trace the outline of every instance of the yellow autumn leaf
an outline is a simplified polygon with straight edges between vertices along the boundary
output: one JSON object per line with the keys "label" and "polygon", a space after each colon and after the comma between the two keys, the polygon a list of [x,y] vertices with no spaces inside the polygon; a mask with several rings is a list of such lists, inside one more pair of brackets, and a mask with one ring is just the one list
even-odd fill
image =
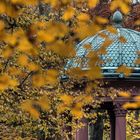
{"label": "yellow autumn leaf", "polygon": [[0,3],[0,14],[5,13],[6,10],[6,6],[4,2],[2,0]]}
{"label": "yellow autumn leaf", "polygon": [[108,38],[101,44],[101,47],[105,48],[110,46],[113,42],[114,41]]}
{"label": "yellow autumn leaf", "polygon": [[117,34],[118,32],[116,28],[112,26],[108,26],[107,25],[106,30],[114,34]]}
{"label": "yellow autumn leaf", "polygon": [[107,24],[109,22],[107,18],[104,18],[100,16],[96,16],[95,20],[100,24]]}
{"label": "yellow autumn leaf", "polygon": [[94,8],[99,2],[99,0],[88,0],[88,4],[89,8]]}
{"label": "yellow autumn leaf", "polygon": [[19,84],[18,80],[16,79],[12,79],[10,80],[9,81],[9,86],[12,88],[14,88],[18,86]]}
{"label": "yellow autumn leaf", "polygon": [[107,49],[104,47],[102,47],[98,49],[98,54],[101,55],[99,54],[103,55],[107,53]]}
{"label": "yellow autumn leaf", "polygon": [[2,74],[4,75],[0,75],[0,90],[2,91],[8,88],[9,86],[10,77],[6,74]]}
{"label": "yellow autumn leaf", "polygon": [[68,7],[64,13],[62,17],[63,20],[67,20],[66,21],[71,19],[71,17],[72,19],[75,14],[75,9],[72,7]]}
{"label": "yellow autumn leaf", "polygon": [[132,72],[132,69],[125,66],[122,66],[118,67],[119,68],[115,71],[118,73],[124,73],[126,77],[127,76],[130,76]]}
{"label": "yellow autumn leaf", "polygon": [[71,109],[71,113],[75,118],[80,119],[82,119],[84,115],[84,112],[82,110],[73,108]]}
{"label": "yellow autumn leaf", "polygon": [[124,14],[128,14],[129,13],[131,9],[129,5],[126,3],[122,1],[120,3],[119,1],[119,6],[121,10]]}
{"label": "yellow autumn leaf", "polygon": [[53,8],[59,6],[59,1],[57,0],[41,0],[45,3],[50,4]]}
{"label": "yellow autumn leaf", "polygon": [[52,30],[52,33],[52,34],[48,32],[42,31],[43,30],[40,31],[39,30],[37,34],[38,38],[39,42],[40,41],[53,42],[56,38],[56,33],[55,35]]}
{"label": "yellow autumn leaf", "polygon": [[58,113],[62,113],[70,108],[64,104],[59,104],[57,107],[57,111]]}
{"label": "yellow autumn leaf", "polygon": [[13,54],[13,50],[11,48],[7,48],[3,50],[2,55],[4,58],[8,58],[12,56]]}
{"label": "yellow autumn leaf", "polygon": [[93,97],[89,95],[87,97],[86,95],[84,100],[85,104],[88,104],[93,102]]}
{"label": "yellow autumn leaf", "polygon": [[118,94],[119,96],[128,98],[131,97],[131,93],[129,92],[124,91],[120,91]]}
{"label": "yellow autumn leaf", "polygon": [[49,43],[55,41],[55,39],[59,37],[63,37],[68,33],[68,29],[66,25],[62,23],[60,23],[49,21],[51,22],[47,22],[46,25],[47,29],[37,31],[37,36],[39,41],[45,41]]}
{"label": "yellow autumn leaf", "polygon": [[88,14],[84,13],[80,13],[77,17],[78,20],[81,21],[89,21],[90,20],[90,16]]}
{"label": "yellow autumn leaf", "polygon": [[106,34],[101,32],[102,33],[97,34],[102,38],[107,39],[108,38],[108,34],[107,36]]}
{"label": "yellow autumn leaf", "polygon": [[28,52],[31,48],[32,49],[33,46],[32,45],[28,40],[27,38],[23,38],[19,41],[18,48],[16,48],[20,51],[24,52]]}
{"label": "yellow autumn leaf", "polygon": [[49,100],[47,96],[45,95],[41,97],[36,103],[40,106],[42,110],[47,111],[49,110],[50,106]]}
{"label": "yellow autumn leaf", "polygon": [[2,31],[5,27],[5,26],[4,22],[0,20],[0,31]]}
{"label": "yellow autumn leaf", "polygon": [[22,66],[27,66],[29,62],[28,57],[27,55],[23,54],[22,55],[21,54],[17,60],[18,64],[20,64]]}
{"label": "yellow autumn leaf", "polygon": [[101,30],[101,28],[98,24],[92,23],[88,24],[90,23],[84,22],[78,22],[78,26],[74,29],[74,33],[75,32],[77,37],[81,39],[81,40],[86,38],[87,37],[91,36],[95,34],[99,31]]}
{"label": "yellow autumn leaf", "polygon": [[20,69],[14,66],[13,66],[8,69],[8,73],[13,76],[16,76],[21,74],[22,72]]}
{"label": "yellow autumn leaf", "polygon": [[46,76],[46,84],[50,85],[54,85],[58,83],[58,74],[59,74],[57,70],[53,69],[49,69],[48,71],[47,69]]}
{"label": "yellow autumn leaf", "polygon": [[140,20],[136,20],[135,23],[135,25],[140,25]]}
{"label": "yellow autumn leaf", "polygon": [[36,74],[32,76],[32,82],[33,86],[37,87],[41,87],[45,85],[46,83],[46,77],[43,76],[45,75],[40,74]]}
{"label": "yellow autumn leaf", "polygon": [[29,64],[27,65],[29,70],[32,71],[38,71],[39,70],[39,66],[36,64],[32,62],[29,62],[31,63],[27,63]]}
{"label": "yellow autumn leaf", "polygon": [[50,50],[51,51],[52,51],[57,54],[61,56],[62,57],[68,57],[66,58],[71,57],[75,56],[76,52],[75,53],[75,49],[72,43],[73,42],[69,42],[65,43],[64,42],[59,40],[60,41],[56,41],[50,45],[47,46],[46,51]]}
{"label": "yellow autumn leaf", "polygon": [[140,103],[140,95],[136,96],[134,98],[135,101],[139,101]]}
{"label": "yellow autumn leaf", "polygon": [[72,104],[73,100],[73,97],[70,95],[65,94],[60,96],[60,100],[62,100],[64,104],[68,106]]}
{"label": "yellow autumn leaf", "polygon": [[26,6],[30,5],[34,5],[38,4],[38,1],[36,0],[12,0],[10,1],[14,4],[19,4],[28,5]]}
{"label": "yellow autumn leaf", "polygon": [[16,34],[5,34],[4,39],[5,42],[10,45],[14,46],[17,42],[17,38]]}
{"label": "yellow autumn leaf", "polygon": [[120,36],[119,39],[120,42],[122,43],[126,43],[127,41],[125,37],[124,36]]}
{"label": "yellow autumn leaf", "polygon": [[86,72],[81,69],[78,67],[74,68],[72,68],[68,70],[68,72],[69,76],[75,78],[75,79],[79,79],[85,77],[86,76]]}
{"label": "yellow autumn leaf", "polygon": [[129,102],[125,103],[122,107],[125,109],[131,109],[129,108],[134,109],[138,108],[138,107],[137,103],[130,103]]}
{"label": "yellow autumn leaf", "polygon": [[93,47],[89,44],[86,44],[82,47],[86,49],[91,49]]}
{"label": "yellow autumn leaf", "polygon": [[21,104],[21,108],[25,111],[29,112],[31,116],[35,119],[39,119],[40,114],[33,106],[33,102],[31,100],[27,100],[22,103]]}
{"label": "yellow autumn leaf", "polygon": [[140,64],[140,59],[136,59],[135,64],[139,64],[138,65]]}
{"label": "yellow autumn leaf", "polygon": [[86,74],[89,79],[92,80],[98,79],[102,78],[102,75],[100,67],[94,66],[95,67],[91,67],[91,68],[88,72],[87,70],[87,74]]}
{"label": "yellow autumn leaf", "polygon": [[113,0],[110,4],[110,9],[111,11],[115,11],[118,7],[118,2],[120,1],[116,0]]}

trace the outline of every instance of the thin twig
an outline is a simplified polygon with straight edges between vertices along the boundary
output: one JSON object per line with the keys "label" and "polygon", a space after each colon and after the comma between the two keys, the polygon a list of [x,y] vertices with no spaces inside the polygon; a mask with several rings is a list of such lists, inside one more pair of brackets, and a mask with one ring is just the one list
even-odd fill
{"label": "thin twig", "polygon": [[25,82],[33,73],[33,71],[31,71],[31,73],[30,71],[24,79],[23,79],[18,87],[21,88]]}

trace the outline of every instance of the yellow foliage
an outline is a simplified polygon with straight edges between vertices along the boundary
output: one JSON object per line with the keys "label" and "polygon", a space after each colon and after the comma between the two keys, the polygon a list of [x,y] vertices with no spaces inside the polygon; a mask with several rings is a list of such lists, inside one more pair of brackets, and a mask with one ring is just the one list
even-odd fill
{"label": "yellow foliage", "polygon": [[43,76],[45,75],[40,74],[36,74],[32,76],[32,82],[33,86],[38,87],[40,87],[45,86],[46,82],[46,77]]}
{"label": "yellow foliage", "polygon": [[77,37],[81,39],[81,40],[87,38],[85,37],[91,36],[95,34],[102,29],[101,28],[99,25],[98,25],[94,23],[89,23],[91,24],[84,22],[78,22],[78,26],[75,27],[74,32],[76,33]]}
{"label": "yellow foliage", "polygon": [[5,90],[9,88],[14,88],[18,86],[18,81],[16,79],[12,79],[8,74],[4,73],[3,75],[0,75],[0,89],[1,91]]}
{"label": "yellow foliage", "polygon": [[84,13],[80,13],[77,17],[78,20],[81,21],[89,21],[90,20],[90,16],[88,14]]}
{"label": "yellow foliage", "polygon": [[29,61],[28,58],[28,56],[24,54],[23,54],[21,55],[20,55],[17,61],[19,65],[20,64],[22,66],[27,66]]}
{"label": "yellow foliage", "polygon": [[120,96],[128,98],[131,97],[131,93],[129,92],[121,91],[117,94]]}
{"label": "yellow foliage", "polygon": [[128,14],[130,11],[131,10],[129,5],[127,3],[123,2],[122,1],[119,5],[119,6],[121,10],[124,14]]}
{"label": "yellow foliage", "polygon": [[88,0],[88,5],[90,8],[94,8],[99,2],[99,0]]}
{"label": "yellow foliage", "polygon": [[93,47],[89,44],[86,44],[82,47],[86,49],[91,49]]}
{"label": "yellow foliage", "polygon": [[112,11],[114,11],[118,8],[122,9],[121,10],[124,14],[128,14],[128,13],[130,10],[131,9],[128,1],[127,2],[123,0],[114,0],[111,2],[110,9]]}
{"label": "yellow foliage", "polygon": [[27,100],[21,104],[21,108],[26,111],[30,113],[31,116],[35,119],[39,119],[40,114],[39,113],[33,106],[33,102],[31,100]]}
{"label": "yellow foliage", "polygon": [[59,1],[57,0],[43,0],[43,2],[50,4],[53,8],[59,6]]}
{"label": "yellow foliage", "polygon": [[140,20],[137,20],[135,23],[135,25],[140,25]]}
{"label": "yellow foliage", "polygon": [[0,21],[0,31],[2,31],[5,27],[5,25],[3,21]]}
{"label": "yellow foliage", "polygon": [[72,19],[75,13],[75,9],[72,7],[68,7],[64,13],[64,16],[63,14],[62,19],[66,20],[66,21],[71,19],[71,17]]}
{"label": "yellow foliage", "polygon": [[46,76],[46,83],[50,85],[52,85],[57,84],[58,80],[58,71],[53,69],[51,69],[47,71]]}
{"label": "yellow foliage", "polygon": [[72,68],[68,70],[68,73],[70,76],[71,77],[78,79],[82,78],[86,76],[86,72],[81,69],[78,67],[74,68]]}
{"label": "yellow foliage", "polygon": [[127,76],[130,76],[132,71],[133,70],[125,66],[121,66],[115,71],[119,73],[123,73]]}
{"label": "yellow foliage", "polygon": [[39,70],[39,66],[36,64],[32,62],[31,62],[27,64],[29,70],[32,71],[38,71]]}
{"label": "yellow foliage", "polygon": [[9,87],[14,88],[18,86],[19,84],[18,80],[16,79],[11,79],[9,82]]}
{"label": "yellow foliage", "polygon": [[6,34],[4,37],[4,41],[10,45],[15,46],[15,45],[17,42],[17,35],[15,34]]}
{"label": "yellow foliage", "polygon": [[33,46],[32,45],[26,38],[22,38],[19,43],[18,46],[18,50],[20,51],[27,52],[31,49],[32,49]]}
{"label": "yellow foliage", "polygon": [[5,48],[7,49],[3,50],[2,55],[4,58],[8,58],[12,56],[13,54],[13,50],[10,48]]}
{"label": "yellow foliage", "polygon": [[87,75],[88,79],[93,80],[102,78],[102,75],[100,67],[95,66],[93,67],[88,71],[87,70]]}
{"label": "yellow foliage", "polygon": [[126,43],[127,41],[125,37],[124,36],[120,36],[119,39],[120,42],[122,43]]}
{"label": "yellow foliage", "polygon": [[114,34],[117,34],[118,32],[116,28],[112,26],[108,26],[107,25],[106,30]]}
{"label": "yellow foliage", "polygon": [[60,98],[63,102],[65,105],[70,106],[71,105],[73,101],[73,97],[71,95],[63,94],[65,95],[61,95]]}
{"label": "yellow foliage", "polygon": [[64,104],[59,104],[57,107],[57,111],[58,113],[62,113],[70,108],[68,107]]}
{"label": "yellow foliage", "polygon": [[113,43],[113,40],[112,40],[108,38],[109,39],[107,39],[102,43],[101,47],[107,48],[108,47]]}
{"label": "yellow foliage", "polygon": [[109,22],[107,18],[99,17],[101,16],[96,16],[95,20],[100,24],[107,24]]}
{"label": "yellow foliage", "polygon": [[2,91],[8,88],[9,84],[10,77],[6,74],[2,74],[4,75],[0,75],[0,90]]}
{"label": "yellow foliage", "polygon": [[52,51],[57,54],[63,57],[71,57],[75,56],[76,53],[72,43],[68,42],[69,43],[65,43],[62,41],[55,41],[55,42],[48,46],[47,46],[46,50],[49,51],[49,50]]}
{"label": "yellow foliage", "polygon": [[71,110],[71,114],[75,117],[79,119],[82,119],[84,115],[84,112],[81,110],[76,108],[72,108]]}
{"label": "yellow foliage", "polygon": [[12,76],[16,75],[20,75],[22,72],[20,69],[13,66],[8,69],[8,73]]}
{"label": "yellow foliage", "polygon": [[131,109],[129,108],[134,109],[138,108],[138,107],[137,103],[130,103],[129,102],[125,103],[122,107],[125,109]]}
{"label": "yellow foliage", "polygon": [[140,59],[138,59],[140,58],[136,59],[135,64],[140,64]]}
{"label": "yellow foliage", "polygon": [[133,98],[135,99],[133,100],[140,101],[140,95]]}
{"label": "yellow foliage", "polygon": [[0,14],[4,13],[6,10],[6,4],[5,6],[4,2],[0,2]]}
{"label": "yellow foliage", "polygon": [[38,4],[38,0],[12,0],[10,1],[14,4],[23,4],[28,6],[29,5],[34,5]]}
{"label": "yellow foliage", "polygon": [[[46,26],[47,29],[45,31],[45,29],[37,31],[37,36],[39,41],[45,41],[50,43],[51,42],[55,41],[57,37],[63,37],[68,33],[68,29],[66,25],[62,23],[59,23],[50,21],[50,22],[47,23]],[[36,26],[39,26],[41,25],[38,25],[38,22]]]}
{"label": "yellow foliage", "polygon": [[45,95],[43,96],[36,102],[41,108],[42,109],[45,111],[48,111],[50,108],[50,103],[48,97]]}

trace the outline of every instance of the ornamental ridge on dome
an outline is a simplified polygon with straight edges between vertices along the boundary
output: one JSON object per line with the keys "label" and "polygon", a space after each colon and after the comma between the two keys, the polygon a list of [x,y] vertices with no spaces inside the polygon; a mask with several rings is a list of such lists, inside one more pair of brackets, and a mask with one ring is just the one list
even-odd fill
{"label": "ornamental ridge on dome", "polygon": [[[137,61],[135,60],[140,59],[140,56],[138,52],[140,52],[140,32],[122,27],[123,17],[122,13],[120,11],[116,11],[113,15],[112,19],[114,28],[116,28],[117,33],[110,32],[109,30],[103,30],[99,32],[95,35],[88,37],[79,43],[76,47],[76,56],[68,61],[66,65],[66,69],[72,68],[75,67],[79,67],[84,70],[87,69],[85,70],[89,69],[87,56],[90,51],[96,51],[101,48],[102,44],[105,42],[105,38],[100,36],[100,34],[104,34],[108,36],[109,39],[113,41],[106,49],[106,53],[104,54],[100,54],[100,58],[103,62],[103,64],[100,64],[101,69],[104,76],[112,77],[116,76],[119,77],[123,77],[125,76],[121,73],[117,73],[116,70],[117,68],[121,66],[125,66],[130,68],[134,70],[133,71],[132,76],[136,77],[140,77],[140,65],[135,62]],[[84,48],[85,44],[86,45],[89,44],[91,45],[91,48],[89,49]],[[121,42],[119,38],[121,38],[125,39],[125,42]]]}

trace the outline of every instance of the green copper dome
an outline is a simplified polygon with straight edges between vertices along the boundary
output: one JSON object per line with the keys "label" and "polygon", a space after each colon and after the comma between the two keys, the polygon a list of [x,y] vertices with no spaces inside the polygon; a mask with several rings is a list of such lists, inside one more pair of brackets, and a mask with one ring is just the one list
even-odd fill
{"label": "green copper dome", "polygon": [[[102,54],[99,56],[100,58],[103,62],[104,63],[99,65],[101,66],[104,75],[109,75],[110,73],[110,76],[116,75],[116,74],[115,70],[120,66],[126,66],[136,70],[136,75],[140,75],[137,73],[140,73],[140,67],[137,63],[136,65],[136,60],[140,58],[138,51],[139,53],[140,51],[140,32],[135,31],[130,29],[123,28],[121,25],[123,18],[122,14],[118,11],[116,11],[113,16],[114,25],[113,25],[117,32],[115,33],[112,32],[106,29],[99,32],[96,35],[88,37],[81,42],[76,46],[76,57],[69,60],[66,66],[67,70],[68,68],[77,67],[81,67],[83,70],[88,69],[89,69],[88,65],[88,61],[87,56],[90,51],[96,51],[101,48],[101,46],[105,41],[106,39],[100,35],[102,34],[106,35],[109,40],[112,40],[112,42],[106,49],[106,54]],[[90,49],[86,49],[84,46],[88,44],[92,45]],[[123,40],[122,42],[120,38],[124,39]]]}

